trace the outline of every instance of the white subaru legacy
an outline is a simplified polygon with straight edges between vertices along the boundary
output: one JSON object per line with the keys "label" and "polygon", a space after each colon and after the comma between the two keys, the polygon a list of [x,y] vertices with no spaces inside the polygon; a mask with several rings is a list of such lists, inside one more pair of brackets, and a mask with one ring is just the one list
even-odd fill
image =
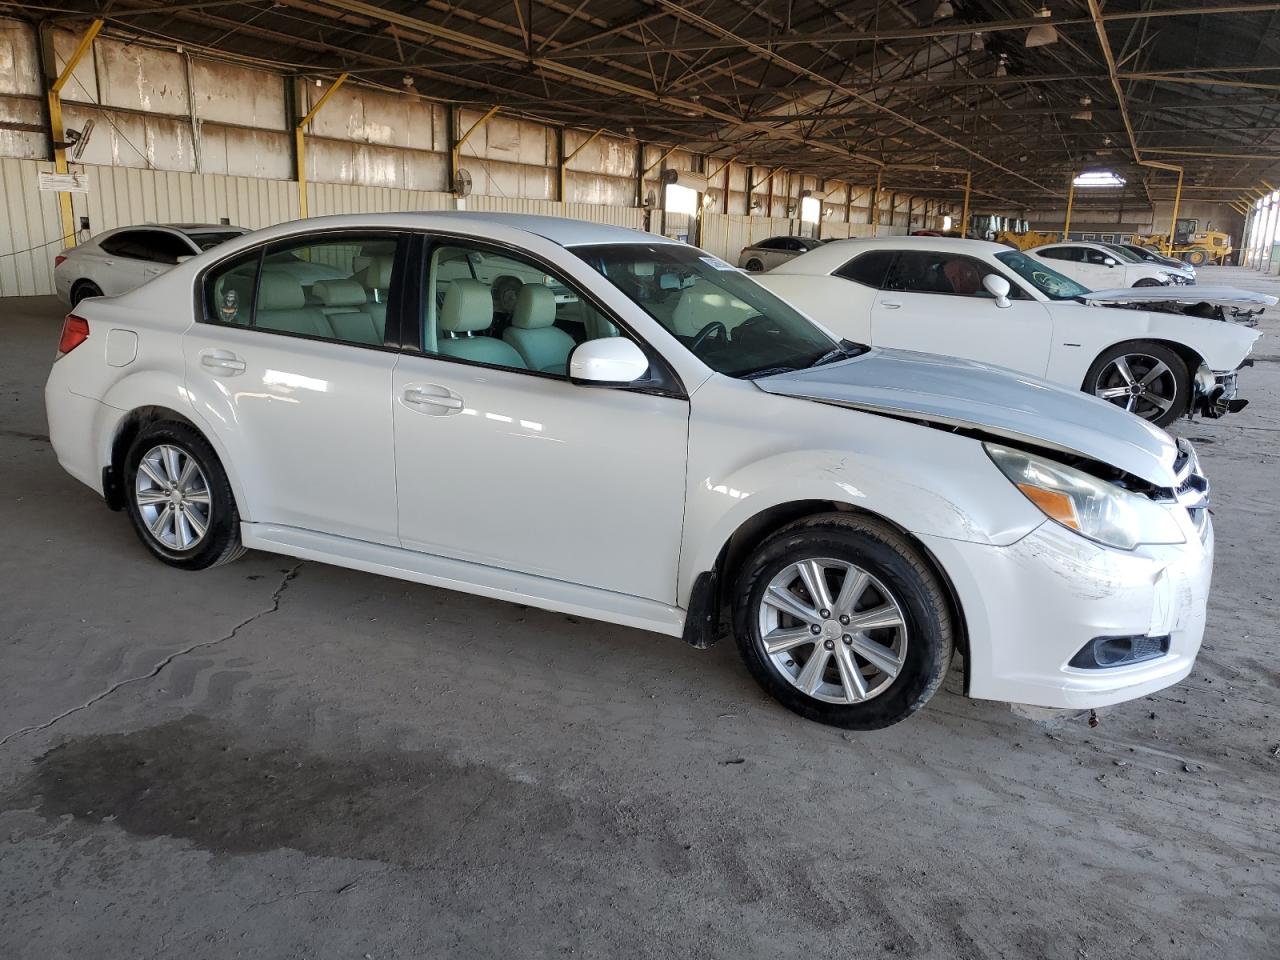
{"label": "white subaru legacy", "polygon": [[[84,300],[66,320],[46,392],[52,442],[62,466],[128,515],[144,546],[160,561],[192,571],[232,560],[251,547],[669,634],[700,647],[731,634],[756,680],[785,706],[810,719],[853,729],[885,727],[925,705],[959,653],[968,696],[1056,707],[1095,707],[1149,694],[1188,675],[1202,639],[1213,551],[1207,484],[1190,445],[1102,400],[983,364],[843,342],[728,264],[688,245],[629,230],[552,218],[447,213],[346,216],[288,223],[224,243],[121,297]],[[320,279],[297,264],[323,264],[342,277]],[[516,297],[497,295],[502,278],[522,278]]]}

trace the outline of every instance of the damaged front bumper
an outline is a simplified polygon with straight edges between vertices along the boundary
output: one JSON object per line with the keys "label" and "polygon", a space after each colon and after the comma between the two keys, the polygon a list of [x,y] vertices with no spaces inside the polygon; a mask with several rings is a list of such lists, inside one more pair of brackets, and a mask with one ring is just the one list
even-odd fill
{"label": "damaged front bumper", "polygon": [[1198,413],[1207,418],[1214,419],[1229,413],[1237,412],[1247,406],[1249,400],[1237,398],[1239,370],[1254,363],[1250,358],[1240,365],[1236,370],[1221,372],[1210,371],[1203,363],[1195,375],[1191,412]]}

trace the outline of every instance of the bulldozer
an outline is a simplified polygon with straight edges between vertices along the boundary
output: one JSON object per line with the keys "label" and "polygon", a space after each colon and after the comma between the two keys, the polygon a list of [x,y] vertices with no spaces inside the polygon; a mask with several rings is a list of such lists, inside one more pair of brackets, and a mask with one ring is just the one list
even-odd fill
{"label": "bulldozer", "polygon": [[1139,245],[1149,247],[1197,267],[1209,263],[1224,265],[1233,251],[1232,238],[1226,232],[1210,230],[1199,231],[1199,220],[1192,218],[1179,218],[1175,224],[1173,244],[1170,249],[1167,234],[1135,235],[1134,242]]}
{"label": "bulldozer", "polygon": [[1051,232],[1029,231],[1022,233],[1017,233],[1007,230],[1001,230],[993,236],[994,241],[1020,250],[1026,250],[1051,243],[1055,243],[1062,239],[1063,235],[1059,232]]}

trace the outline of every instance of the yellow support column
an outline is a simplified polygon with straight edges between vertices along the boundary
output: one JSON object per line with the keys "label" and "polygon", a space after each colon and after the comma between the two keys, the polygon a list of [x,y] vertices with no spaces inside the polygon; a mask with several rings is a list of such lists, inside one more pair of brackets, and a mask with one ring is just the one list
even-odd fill
{"label": "yellow support column", "polygon": [[877,168],[876,182],[870,199],[868,215],[869,223],[872,228],[872,235],[874,236],[879,224],[879,207],[880,195],[882,184],[882,167]]}
{"label": "yellow support column", "polygon": [[1178,177],[1173,208],[1171,216],[1171,223],[1165,250],[1164,252],[1166,256],[1171,256],[1175,240],[1176,227],[1180,205],[1184,174],[1182,169],[1178,168]]}
{"label": "yellow support column", "polygon": [[[48,92],[48,107],[50,134],[52,143],[55,171],[61,175],[69,172],[66,154],[66,137],[61,108],[61,91],[86,53],[91,49],[93,43],[104,24],[103,19],[95,19],[62,69],[50,84]],[[76,245],[76,233],[71,194],[62,190],[58,195],[63,242],[69,246]]]}
{"label": "yellow support column", "polygon": [[461,148],[473,134],[499,111],[499,105],[494,105],[485,114],[462,134],[453,146],[451,152],[450,185],[456,194],[460,166]]}
{"label": "yellow support column", "polygon": [[568,155],[563,157],[559,165],[559,188],[558,199],[562,202],[566,202],[567,198],[566,194],[567,180],[566,176],[568,163],[572,160],[584,149],[605,132],[604,128],[600,128],[593,133]]}
{"label": "yellow support column", "polygon": [[967,238],[971,192],[971,172],[966,172],[965,177],[965,185],[961,229],[961,238]]}
{"label": "yellow support column", "polygon": [[1070,182],[1068,196],[1068,200],[1062,236],[1062,241],[1065,242],[1069,239],[1069,232],[1072,215],[1075,186],[1075,175],[1074,170],[1070,175]]}
{"label": "yellow support column", "polygon": [[309,216],[309,207],[305,166],[305,142],[304,129],[332,95],[349,78],[349,73],[344,72],[335,80],[316,102],[312,108],[297,123],[294,130],[295,142],[296,176],[299,192],[299,205],[300,217],[304,219]]}

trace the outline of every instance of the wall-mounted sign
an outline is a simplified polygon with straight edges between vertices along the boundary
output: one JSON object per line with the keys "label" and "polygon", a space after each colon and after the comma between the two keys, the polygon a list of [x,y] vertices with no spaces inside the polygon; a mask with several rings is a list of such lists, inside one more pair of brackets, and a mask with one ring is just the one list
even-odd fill
{"label": "wall-mounted sign", "polygon": [[82,172],[66,173],[40,172],[38,176],[39,184],[39,190],[43,192],[65,192],[88,193],[90,189],[88,176]]}

